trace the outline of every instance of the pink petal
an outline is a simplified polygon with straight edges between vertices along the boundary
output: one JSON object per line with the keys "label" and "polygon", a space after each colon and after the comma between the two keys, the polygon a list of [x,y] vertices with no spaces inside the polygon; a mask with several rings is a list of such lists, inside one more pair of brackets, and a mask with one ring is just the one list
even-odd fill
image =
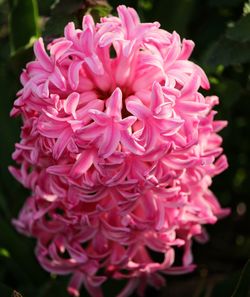
{"label": "pink petal", "polygon": [[74,42],[76,37],[76,33],[75,26],[73,22],[69,22],[65,27],[64,30],[64,34],[66,38],[67,39]]}
{"label": "pink petal", "polygon": [[109,116],[105,113],[101,111],[93,109],[89,109],[88,114],[89,112],[89,115],[95,122],[97,124],[100,126],[106,126],[111,124],[111,120]]}
{"label": "pink petal", "polygon": [[52,165],[54,166],[50,166],[47,168],[47,172],[54,175],[64,176],[68,175],[72,167],[72,165]]}
{"label": "pink petal", "polygon": [[75,119],[76,119],[76,110],[79,102],[79,98],[80,98],[79,94],[75,92],[72,92],[64,102],[64,108],[66,113],[71,114],[72,114]]}
{"label": "pink petal", "polygon": [[106,102],[106,108],[107,106],[106,112],[109,116],[113,117],[118,118],[120,119],[121,117],[122,101],[122,93],[120,89],[121,88],[116,88],[115,90]]}
{"label": "pink petal", "polygon": [[40,63],[43,68],[48,71],[52,71],[53,67],[50,59],[45,50],[43,40],[44,39],[40,38],[34,44],[34,52],[36,56],[36,57]]}
{"label": "pink petal", "polygon": [[[94,51],[94,46],[93,33],[90,28],[87,27],[83,32],[81,35],[81,39],[80,39],[82,47],[86,56],[92,56],[92,55]],[[86,21],[86,18],[85,19]]]}
{"label": "pink petal", "polygon": [[101,135],[102,135],[105,129],[105,127],[102,127],[98,126],[95,122],[86,126],[78,131],[78,137],[83,140],[92,140],[92,141],[99,137]]}
{"label": "pink petal", "polygon": [[126,131],[121,131],[121,141],[124,147],[127,150],[137,155],[141,155],[145,152],[145,148],[136,142],[136,140],[125,130]]}
{"label": "pink petal", "polygon": [[68,71],[68,77],[69,83],[72,89],[75,90],[76,90],[79,84],[79,72],[82,66],[83,62],[84,61],[73,61],[70,65]]}
{"label": "pink petal", "polygon": [[187,114],[194,114],[194,115],[200,112],[202,112],[208,110],[208,104],[199,102],[189,101],[182,100],[178,105],[182,112],[186,113]]}
{"label": "pink petal", "polygon": [[98,75],[102,75],[104,74],[104,70],[102,62],[100,60],[96,54],[92,54],[92,56],[88,56],[84,58],[84,59],[86,63],[89,67],[92,72]]}
{"label": "pink petal", "polygon": [[108,158],[116,149],[120,140],[121,135],[119,130],[118,130],[116,125],[112,124],[111,125],[109,128],[105,129],[102,139],[102,142],[100,143],[99,154],[104,158]]}
{"label": "pink petal", "polygon": [[72,136],[72,132],[73,132],[71,128],[66,128],[59,136],[54,146],[53,151],[53,158],[58,159],[60,158],[68,144],[69,143]]}
{"label": "pink petal", "polygon": [[60,41],[53,44],[50,49],[51,56],[54,56],[56,62],[70,47],[71,47],[73,43],[71,41],[63,40],[64,41]]}
{"label": "pink petal", "polygon": [[151,114],[150,110],[144,105],[141,103],[137,101],[131,101],[133,100],[126,102],[126,107],[129,112],[139,119],[144,120],[146,120]]}
{"label": "pink petal", "polygon": [[66,82],[65,78],[61,72],[58,67],[55,67],[53,72],[52,73],[49,78],[52,83],[59,89],[61,90],[65,90],[66,88]]}
{"label": "pink petal", "polygon": [[74,165],[71,170],[70,175],[71,177],[76,178],[77,178],[84,174],[92,165],[94,161],[95,155],[94,151],[90,150],[86,150],[82,152]]}
{"label": "pink petal", "polygon": [[181,60],[187,60],[190,56],[192,52],[195,45],[193,41],[191,40],[189,40],[183,39],[182,45],[182,49],[179,57],[177,57]]}

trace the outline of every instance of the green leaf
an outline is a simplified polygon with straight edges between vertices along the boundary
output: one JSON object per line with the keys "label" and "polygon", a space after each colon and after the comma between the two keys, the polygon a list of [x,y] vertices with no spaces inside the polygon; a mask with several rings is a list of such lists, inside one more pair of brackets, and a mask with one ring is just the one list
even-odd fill
{"label": "green leaf", "polygon": [[226,66],[238,64],[248,62],[250,61],[250,42],[247,42],[243,43],[231,40],[224,37],[223,37],[218,41],[211,47],[205,62],[207,64],[211,64],[209,65],[214,66],[221,65]]}
{"label": "green leaf", "polygon": [[106,16],[111,13],[112,9],[112,7],[108,5],[97,5],[92,7],[86,12],[90,13],[96,22],[99,22],[100,18]]}
{"label": "green leaf", "polygon": [[226,33],[226,37],[232,40],[238,41],[241,42],[245,42],[250,41],[250,15],[246,15],[246,16],[241,18],[235,25],[234,27],[228,29]]}
{"label": "green leaf", "polygon": [[145,10],[151,10],[153,7],[153,1],[151,0],[138,0],[138,7],[139,7]]}
{"label": "green leaf", "polygon": [[250,12],[250,1],[248,0],[248,1],[244,3],[243,10],[243,15],[245,16],[249,14]]}
{"label": "green leaf", "polygon": [[10,6],[9,26],[10,28],[10,36],[11,54],[13,55],[22,48],[29,46],[39,35],[38,20],[38,11],[37,4],[36,0],[24,0],[26,1],[18,0],[9,0]]}
{"label": "green leaf", "polygon": [[245,265],[241,273],[239,280],[233,293],[231,297],[249,297],[250,295],[250,258]]}
{"label": "green leaf", "polygon": [[0,246],[0,256],[8,258],[10,257],[10,255],[9,251],[4,248],[1,248]]}

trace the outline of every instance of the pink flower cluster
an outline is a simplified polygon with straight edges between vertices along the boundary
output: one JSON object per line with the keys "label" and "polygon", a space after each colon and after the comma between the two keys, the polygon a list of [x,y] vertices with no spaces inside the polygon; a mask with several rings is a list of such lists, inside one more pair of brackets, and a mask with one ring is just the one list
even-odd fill
{"label": "pink flower cluster", "polygon": [[[100,297],[102,293],[100,285],[108,278],[129,280],[118,297],[128,296],[136,288],[142,296],[147,283],[159,289],[164,283],[163,274],[178,274],[193,271],[191,247],[193,238],[202,241],[207,239],[202,225],[215,223],[218,218],[228,214],[228,209],[223,210],[209,188],[213,177],[223,171],[227,166],[226,156],[222,155],[221,137],[216,133],[226,125],[226,121],[215,121],[213,107],[219,101],[216,96],[204,97],[198,89],[209,89],[209,82],[203,70],[188,59],[195,44],[189,40],[181,40],[176,32],[170,33],[161,29],[159,23],[140,23],[137,13],[131,8],[118,6],[118,17],[111,16],[102,18],[96,26],[91,16],[87,15],[83,18],[82,29],[76,29],[72,22],[65,27],[64,37],[53,40],[48,46],[48,55],[41,38],[34,44],[35,60],[29,63],[21,75],[22,88],[18,93],[11,116],[21,115],[23,122],[20,143],[16,144],[13,159],[19,164],[18,168],[10,167],[11,174],[32,192],[14,223],[19,231],[37,239],[36,255],[43,268],[54,274],[72,274],[68,289],[73,296],[79,296],[79,289],[83,283],[91,296]],[[183,251],[182,265],[176,265],[175,254],[176,249]],[[152,251],[160,254],[164,259],[161,263],[154,259]]]}

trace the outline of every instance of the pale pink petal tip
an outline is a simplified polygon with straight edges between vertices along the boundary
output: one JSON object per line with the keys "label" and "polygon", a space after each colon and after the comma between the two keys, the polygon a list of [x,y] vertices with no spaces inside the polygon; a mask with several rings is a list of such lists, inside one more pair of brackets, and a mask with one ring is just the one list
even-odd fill
{"label": "pale pink petal tip", "polygon": [[75,297],[79,297],[80,295],[79,291],[76,289],[72,287],[68,287],[67,290],[69,294]]}
{"label": "pale pink petal tip", "polygon": [[[222,148],[222,138],[216,133],[226,126],[226,121],[214,120],[216,113],[213,109],[219,102],[218,96],[203,96],[200,90],[209,88],[209,82],[205,73],[199,66],[189,60],[194,47],[193,41],[180,38],[177,32],[170,33],[160,28],[160,23],[141,23],[135,10],[122,5],[117,8],[119,17],[111,16],[105,17],[96,25],[90,15],[83,17],[82,29],[77,29],[73,23],[66,24],[63,37],[55,39],[46,47],[41,37],[34,45],[35,60],[28,63],[20,78],[22,86],[11,112],[11,116],[21,115],[23,123],[20,142],[15,145],[15,150],[12,156],[18,166],[9,168],[11,174],[31,192],[13,225],[20,233],[37,238],[36,255],[42,267],[51,273],[72,276],[67,290],[72,296],[79,297],[82,285],[92,297],[103,297],[102,284],[108,279],[127,279],[127,284],[117,297],[126,297],[136,291],[142,297],[148,284],[158,289],[166,283],[163,275],[175,275],[192,272],[195,268],[192,251],[192,239],[204,243],[209,239],[203,225],[213,224],[220,218],[229,215],[230,209],[222,209],[217,199],[210,189],[213,177],[226,169],[228,164]],[[182,251],[182,266],[177,266],[174,250]],[[165,260],[160,263],[155,261],[152,252],[158,252]]]}

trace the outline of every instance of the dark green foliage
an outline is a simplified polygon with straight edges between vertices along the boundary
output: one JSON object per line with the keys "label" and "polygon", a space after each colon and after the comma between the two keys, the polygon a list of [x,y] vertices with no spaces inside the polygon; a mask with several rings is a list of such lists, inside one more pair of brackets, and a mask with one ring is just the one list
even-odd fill
{"label": "dark green foliage", "polygon": [[36,0],[27,0],[23,1],[19,0],[10,0],[9,3],[9,10],[10,8],[9,17],[10,38],[11,50],[13,56],[19,51],[23,50],[32,45],[33,40],[37,38],[39,34],[38,25],[38,15],[37,4]]}
{"label": "dark green foliage", "polygon": [[250,41],[250,15],[248,15],[246,16],[241,18],[237,23],[233,25],[233,27],[228,29],[226,33],[227,38],[228,38],[234,41],[245,42]]}
{"label": "dark green foliage", "polygon": [[[250,71],[250,1],[236,0],[136,0],[112,0],[108,1],[100,0],[0,0],[0,127],[1,131],[0,172],[0,297],[11,296],[14,289],[21,293],[23,297],[68,297],[66,290],[68,278],[51,276],[41,269],[34,256],[35,241],[18,234],[11,225],[11,218],[16,216],[24,200],[30,194],[17,183],[8,172],[7,166],[12,164],[11,155],[14,149],[14,143],[18,141],[20,128],[20,120],[8,118],[17,91],[20,87],[18,79],[21,70],[27,61],[33,59],[32,43],[41,34],[47,42],[61,35],[66,22],[73,21],[80,27],[82,16],[87,12],[92,13],[97,20],[100,15],[108,14],[112,7],[122,4],[134,7],[139,13],[143,21],[159,21],[164,29],[171,31],[176,30],[183,37],[193,39],[196,44],[192,59],[204,68],[211,82],[210,94],[218,94],[221,103],[218,107],[218,119],[227,119],[230,125],[221,133],[224,139],[224,148],[229,160],[230,167],[226,172],[214,179],[213,190],[223,206],[230,206],[232,211],[231,215],[214,226],[209,226],[210,241],[206,245],[194,244],[194,255],[198,268],[192,275],[168,277],[167,287],[158,292],[149,288],[145,296],[176,297],[184,296],[193,297],[249,297],[250,265],[247,261],[250,257],[250,201],[249,197],[250,187]],[[105,296],[113,297],[122,283],[111,281],[104,285]],[[89,296],[83,289],[82,296]]]}
{"label": "dark green foliage", "polygon": [[224,66],[239,64],[247,62],[249,62],[250,58],[250,42],[245,42],[243,43],[236,41],[231,40],[225,37],[222,37],[221,39],[214,44],[212,48],[209,56],[207,60],[207,62],[211,64],[213,66],[220,64]]}

